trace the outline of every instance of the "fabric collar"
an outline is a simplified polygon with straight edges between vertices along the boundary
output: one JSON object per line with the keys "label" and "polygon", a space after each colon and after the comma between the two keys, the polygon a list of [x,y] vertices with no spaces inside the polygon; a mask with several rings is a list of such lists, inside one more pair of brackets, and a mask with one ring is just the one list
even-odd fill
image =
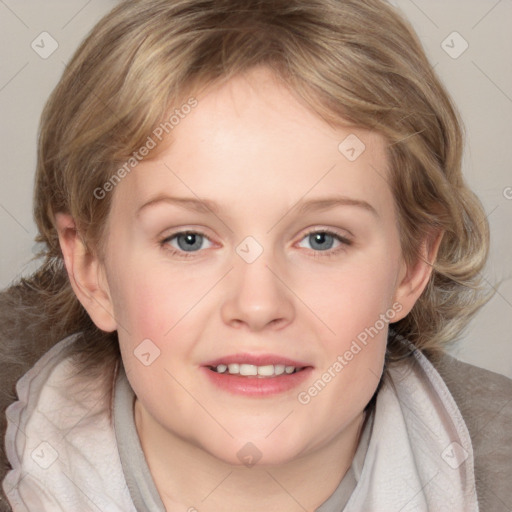
{"label": "fabric collar", "polygon": [[[136,512],[123,472],[111,418],[110,399],[94,382],[78,376],[74,367],[62,354],[64,349],[77,339],[75,335],[62,340],[43,356],[17,383],[18,401],[10,405],[6,412],[8,424],[5,438],[7,457],[13,469],[7,473],[2,485],[14,512],[38,511],[107,510],[114,512]],[[425,356],[416,349],[411,357],[386,369],[383,385],[378,394],[371,438],[357,485],[343,512],[381,512],[385,510],[399,510],[403,512],[454,511],[478,512],[471,439],[461,413],[442,378]]]}
{"label": "fabric collar", "polygon": [[388,367],[377,400],[373,432],[359,482],[343,512],[379,512],[383,510],[399,510],[403,512],[450,512],[454,511],[479,512],[476,491],[472,443],[467,427],[459,410],[444,381],[429,360],[415,348],[409,358]]}
{"label": "fabric collar", "polygon": [[[114,425],[120,457],[124,474],[134,505],[138,512],[143,512],[149,510],[153,512],[165,512],[165,508],[159,495],[153,480],[139,440],[133,416],[133,408],[135,395],[128,381],[124,369],[121,365],[117,378],[114,403]],[[371,433],[373,421],[373,412],[364,429],[351,466],[334,492],[315,512],[338,512],[344,508],[357,484],[360,477]]]}

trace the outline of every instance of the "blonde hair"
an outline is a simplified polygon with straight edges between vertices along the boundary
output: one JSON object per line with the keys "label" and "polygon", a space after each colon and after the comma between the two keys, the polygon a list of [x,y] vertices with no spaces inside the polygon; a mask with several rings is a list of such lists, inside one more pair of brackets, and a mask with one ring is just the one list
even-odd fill
{"label": "blonde hair", "polygon": [[116,333],[102,333],[94,326],[75,296],[67,278],[55,226],[55,212],[71,213],[89,249],[100,254],[112,193],[98,200],[96,190],[104,185],[172,111],[201,88],[245,72],[257,66],[267,66],[318,115],[334,126],[347,122],[382,134],[388,142],[390,185],[394,193],[403,255],[409,264],[416,262],[424,235],[438,229],[445,231],[429,284],[409,315],[394,325],[388,344],[387,361],[403,356],[402,336],[431,356],[444,352],[446,344],[457,337],[476,311],[487,301],[480,273],[487,258],[489,242],[488,222],[478,198],[466,186],[461,172],[462,142],[461,126],[451,100],[433,70],[413,30],[394,8],[380,0],[124,0],[99,22],[77,50],[44,109],[41,122],[35,193],[35,217],[39,230],[38,241],[45,243],[44,262],[36,275],[17,286],[43,297],[45,326],[51,325],[55,341],[66,334],[85,332],[75,350],[83,368],[105,368],[119,357]]}

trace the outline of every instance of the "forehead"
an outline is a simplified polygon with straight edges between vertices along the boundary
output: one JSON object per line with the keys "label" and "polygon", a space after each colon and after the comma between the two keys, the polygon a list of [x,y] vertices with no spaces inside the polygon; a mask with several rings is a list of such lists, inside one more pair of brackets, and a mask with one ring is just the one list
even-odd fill
{"label": "forehead", "polygon": [[272,204],[290,206],[300,201],[336,194],[366,201],[379,211],[389,210],[389,202],[392,198],[387,179],[386,143],[383,137],[369,131],[347,126],[332,128],[268,71],[260,69],[243,76],[235,77],[222,85],[209,88],[197,96],[197,106],[181,119],[160,144],[158,157],[153,160],[142,161],[120,186],[118,192],[130,198],[132,206],[143,204],[158,195],[167,194],[210,199],[223,208],[238,206],[261,213],[261,205],[272,199]]}

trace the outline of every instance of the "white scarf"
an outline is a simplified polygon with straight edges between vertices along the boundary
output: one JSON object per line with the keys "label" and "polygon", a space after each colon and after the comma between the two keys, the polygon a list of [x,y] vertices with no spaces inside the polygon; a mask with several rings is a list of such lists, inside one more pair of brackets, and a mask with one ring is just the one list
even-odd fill
{"label": "white scarf", "polygon": [[[136,512],[124,478],[109,409],[110,399],[93,381],[74,375],[75,370],[68,360],[62,357],[62,350],[76,339],[74,335],[61,341],[42,357],[31,370],[18,381],[17,390],[19,400],[7,408],[8,425],[5,439],[8,458],[12,467],[3,481],[3,488],[14,512],[74,512],[91,511],[114,512]],[[343,512],[478,512],[471,440],[462,416],[445,383],[430,362],[418,350],[413,357],[387,369],[383,385],[378,394],[372,434],[358,483]]]}
{"label": "white scarf", "polygon": [[435,368],[420,351],[415,350],[411,359],[392,366],[388,368],[383,387],[378,393],[373,430],[363,467],[356,487],[343,512],[475,512],[479,510],[476,492],[472,443],[467,427],[457,406],[446,385]]}

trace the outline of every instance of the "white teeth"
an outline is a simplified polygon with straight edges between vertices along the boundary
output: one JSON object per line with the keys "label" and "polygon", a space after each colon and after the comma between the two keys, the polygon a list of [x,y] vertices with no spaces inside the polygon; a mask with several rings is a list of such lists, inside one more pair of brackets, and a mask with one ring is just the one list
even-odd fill
{"label": "white teeth", "polygon": [[275,370],[275,374],[277,375],[280,375],[284,373],[285,371],[285,365],[276,365],[274,366]]}
{"label": "white teeth", "polygon": [[287,366],[279,364],[275,365],[269,365],[259,366],[248,364],[242,364],[234,363],[229,365],[223,364],[219,364],[214,368],[217,373],[224,373],[228,372],[229,374],[245,376],[252,376],[269,377],[278,376],[284,374],[291,374],[296,371],[296,367],[292,366]]}
{"label": "white teeth", "polygon": [[253,376],[258,375],[258,367],[248,364],[242,364],[241,363],[239,373],[240,371],[240,375],[247,376]]}
{"label": "white teeth", "polygon": [[270,376],[274,375],[274,366],[272,365],[268,365],[264,366],[261,366],[257,368],[257,371],[258,375],[266,376]]}
{"label": "white teeth", "polygon": [[239,373],[240,365],[238,364],[229,364],[228,367],[229,373],[232,374],[237,374]]}

